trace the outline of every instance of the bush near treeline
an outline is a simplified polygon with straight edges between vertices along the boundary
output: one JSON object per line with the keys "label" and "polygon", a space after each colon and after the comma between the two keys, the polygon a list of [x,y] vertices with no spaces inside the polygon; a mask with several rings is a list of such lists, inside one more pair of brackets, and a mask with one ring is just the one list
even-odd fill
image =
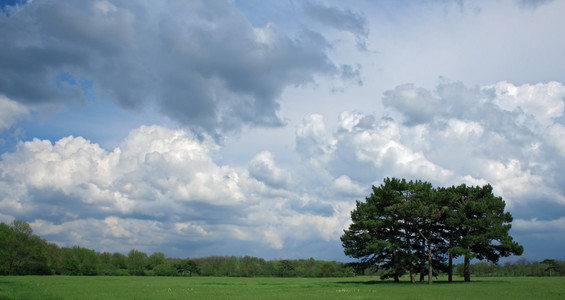
{"label": "bush near treeline", "polygon": [[308,259],[286,260],[267,260],[260,258],[247,256],[241,257],[230,257],[214,256],[202,258],[167,258],[163,252],[156,252],[149,255],[133,248],[127,255],[121,253],[97,252],[93,250],[77,246],[69,247],[60,247],[41,238],[33,233],[30,225],[26,221],[14,220],[11,224],[0,223],[0,275],[102,275],[125,276],[133,275],[176,276],[226,276],[241,277],[264,276],[297,277],[339,277],[354,276],[353,269],[343,262],[316,260],[312,258]]}

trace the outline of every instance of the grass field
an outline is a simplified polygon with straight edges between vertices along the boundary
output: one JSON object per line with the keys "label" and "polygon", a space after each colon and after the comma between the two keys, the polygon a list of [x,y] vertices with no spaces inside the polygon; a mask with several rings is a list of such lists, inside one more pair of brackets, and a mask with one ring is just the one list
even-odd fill
{"label": "grass field", "polygon": [[456,282],[448,283],[440,279],[430,286],[426,284],[394,283],[390,281],[382,281],[375,277],[337,278],[240,278],[218,277],[115,277],[97,276],[93,277],[43,276],[26,276],[16,277],[0,276],[0,299],[310,299],[485,299],[565,299],[565,277],[516,277],[474,278],[472,283],[464,283],[458,278]]}

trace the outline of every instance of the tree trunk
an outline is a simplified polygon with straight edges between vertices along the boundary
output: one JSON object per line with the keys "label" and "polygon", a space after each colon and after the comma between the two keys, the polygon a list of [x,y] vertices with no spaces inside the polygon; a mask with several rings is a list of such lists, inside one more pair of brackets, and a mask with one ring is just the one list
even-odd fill
{"label": "tree trunk", "polygon": [[[423,263],[425,259],[425,255],[422,254],[422,256],[418,258],[421,260],[420,265],[420,283],[423,283],[425,278],[425,267],[424,263]],[[425,243],[423,240],[420,246],[425,247]]]}
{"label": "tree trunk", "polygon": [[424,282],[425,276],[425,266],[422,261],[420,268],[420,283]]}
{"label": "tree trunk", "polygon": [[394,276],[394,282],[398,283],[399,281],[399,277],[396,273]]}
{"label": "tree trunk", "polygon": [[431,245],[429,241],[428,241],[427,245],[428,251],[428,284],[432,284],[433,280],[433,267],[432,262],[433,262],[432,258],[432,254]]}
{"label": "tree trunk", "polygon": [[[410,276],[410,281],[411,283],[415,283],[414,270],[413,271],[414,267],[412,263],[411,263],[409,272]],[[408,253],[411,254],[412,254],[411,243],[410,236],[407,232],[406,237],[408,248]]]}
{"label": "tree trunk", "polygon": [[465,255],[464,264],[464,281],[466,282],[470,282],[470,259],[466,256]]}
{"label": "tree trunk", "polygon": [[448,265],[448,282],[452,282],[453,272],[453,256],[450,252],[449,254]]}

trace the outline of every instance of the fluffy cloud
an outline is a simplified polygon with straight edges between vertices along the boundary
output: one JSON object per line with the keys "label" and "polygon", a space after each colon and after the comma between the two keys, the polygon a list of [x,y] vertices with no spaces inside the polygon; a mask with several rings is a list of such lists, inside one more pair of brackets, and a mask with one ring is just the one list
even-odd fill
{"label": "fluffy cloud", "polygon": [[[310,162],[315,164],[324,163],[327,155],[334,151],[334,146],[335,142],[331,136],[331,132],[327,129],[322,116],[317,114],[305,116],[303,121],[296,130],[296,151],[304,158],[310,160]],[[318,160],[322,160],[319,163]]]}
{"label": "fluffy cloud", "polygon": [[565,96],[565,88],[561,83],[555,82],[550,82],[546,84],[539,83],[534,85],[526,84],[520,86],[516,86],[507,82],[500,82],[490,87],[495,93],[495,98],[493,102],[499,107],[505,111],[516,112],[523,115],[524,122],[528,119],[534,119],[536,123],[544,128],[554,123],[554,119],[562,116],[564,111],[565,106],[563,99]]}
{"label": "fluffy cloud", "polygon": [[[100,250],[123,251],[135,247],[149,251],[166,250],[175,255],[187,255],[187,247],[192,247],[189,255],[233,254],[231,245],[242,242],[255,244],[257,255],[267,256],[270,251],[299,251],[300,245],[286,243],[300,233],[297,239],[311,242],[328,243],[339,236],[344,215],[334,212],[333,204],[321,200],[315,195],[310,196],[288,189],[291,179],[290,174],[277,166],[270,151],[258,153],[249,164],[249,171],[229,166],[220,166],[213,161],[212,157],[218,146],[209,139],[198,139],[186,130],[173,130],[158,126],[143,126],[132,131],[120,145],[111,151],[107,151],[83,138],[70,136],[53,143],[37,139],[20,143],[14,153],[4,153],[0,162],[0,209],[8,216],[29,220],[37,233],[50,240],[69,245],[78,244]],[[251,254],[242,249],[240,254]]]}
{"label": "fluffy cloud", "polygon": [[356,196],[361,195],[367,190],[354,182],[346,175],[342,175],[334,180],[334,187],[338,193],[340,193],[348,195],[352,195]]}
{"label": "fluffy cloud", "polygon": [[564,167],[562,158],[563,146],[558,137],[562,135],[565,91],[565,86],[556,82],[516,85],[506,82],[481,87],[468,87],[461,83],[443,83],[433,91],[411,85],[402,85],[383,94],[383,102],[389,109],[380,115],[355,112],[345,112],[340,115],[337,126],[334,130],[326,128],[321,116],[309,116],[297,131],[297,148],[306,160],[324,157],[319,165],[326,169],[335,181],[335,186],[344,189],[351,185],[348,180],[354,179],[360,186],[365,186],[383,177],[392,176],[429,180],[436,185],[449,185],[462,183],[475,184],[492,183],[497,193],[504,197],[510,205],[525,203],[544,197],[562,203],[563,190],[559,172]]}
{"label": "fluffy cloud", "polygon": [[[132,132],[124,142],[112,152],[108,152],[80,137],[66,137],[53,144],[48,141],[36,139],[20,144],[16,152],[2,155],[2,176],[4,185],[7,181],[16,183],[16,187],[5,192],[11,194],[17,192],[24,196],[11,205],[19,208],[18,215],[58,219],[70,217],[84,217],[111,211],[126,216],[142,215],[154,218],[170,218],[170,212],[188,202],[207,202],[213,200],[215,205],[234,205],[245,200],[238,184],[239,175],[237,171],[216,166],[209,157],[209,149],[184,131],[167,130],[161,127],[154,126],[140,128]],[[67,216],[66,211],[59,208],[62,201],[72,209],[74,216]],[[167,202],[169,206],[160,206]]]}
{"label": "fluffy cloud", "polygon": [[273,154],[267,151],[265,151],[256,155],[251,161],[249,165],[249,172],[251,176],[273,187],[288,187],[291,181],[291,177],[289,173],[277,167],[275,163]]}
{"label": "fluffy cloud", "polygon": [[286,86],[309,83],[315,74],[334,74],[339,70],[329,59],[326,52],[329,46],[322,35],[305,29],[295,37],[288,36],[271,23],[261,27],[254,27],[229,1],[172,1],[165,3],[95,0],[85,1],[32,1],[10,16],[0,15],[0,38],[4,46],[0,56],[0,91],[12,100],[29,105],[52,103],[86,103],[89,94],[114,102],[125,108],[140,110],[150,103],[155,102],[160,111],[179,123],[209,132],[238,129],[243,125],[279,126],[284,123],[277,114],[279,108],[278,97]]}

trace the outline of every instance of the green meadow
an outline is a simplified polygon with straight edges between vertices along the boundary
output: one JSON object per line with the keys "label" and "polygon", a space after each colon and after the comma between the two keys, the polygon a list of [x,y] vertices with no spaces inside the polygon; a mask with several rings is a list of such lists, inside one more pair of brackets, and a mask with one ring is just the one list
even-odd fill
{"label": "green meadow", "polygon": [[565,299],[565,277],[493,277],[473,278],[473,282],[465,283],[459,278],[454,282],[448,283],[441,277],[431,285],[418,283],[382,281],[377,277],[331,278],[245,278],[223,277],[140,277],[127,276],[123,277],[99,276],[0,276],[0,299],[326,299],[509,299]]}

